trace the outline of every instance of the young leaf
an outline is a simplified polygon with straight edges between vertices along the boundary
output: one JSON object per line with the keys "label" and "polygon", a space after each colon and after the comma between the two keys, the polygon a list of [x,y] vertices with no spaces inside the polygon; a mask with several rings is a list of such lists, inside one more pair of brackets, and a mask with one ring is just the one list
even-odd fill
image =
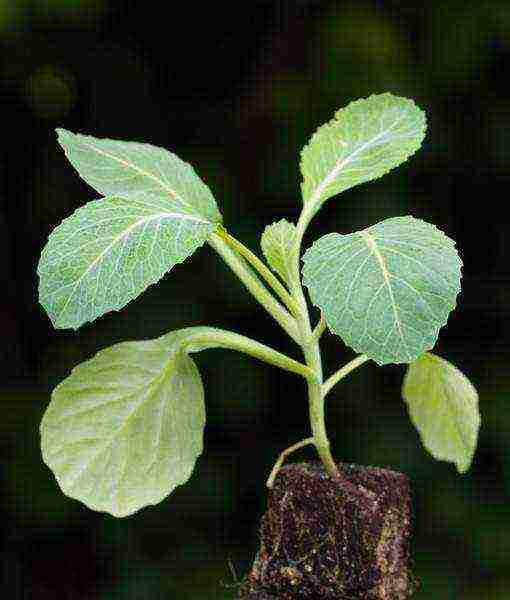
{"label": "young leaf", "polygon": [[41,423],[41,443],[43,459],[52,470],[63,492],[95,510],[108,512],[117,517],[127,516],[146,506],[158,503],[180,485],[187,481],[201,452],[205,419],[203,389],[199,373],[192,359],[181,350],[182,332],[173,332],[156,340],[120,343],[98,353],[94,358],[79,365],[53,392],[51,402]]}
{"label": "young leaf", "polygon": [[328,326],[343,339],[346,344],[380,364],[411,362],[433,346],[442,327],[456,304],[456,298],[460,290],[461,261],[455,248],[455,243],[433,225],[411,217],[398,217],[388,219],[364,230],[347,235],[329,234],[316,241],[304,255],[303,282],[309,289],[312,302],[323,311]]}
{"label": "young leaf", "polygon": [[455,463],[459,472],[464,473],[469,469],[476,447],[481,418],[478,407],[478,394],[465,375],[449,362],[430,353],[426,353],[408,366],[402,390],[404,399],[407,404],[411,420],[419,432],[423,445],[436,459]]}
{"label": "young leaf", "polygon": [[38,269],[40,279],[39,298],[56,328],[77,328],[87,321],[91,321],[109,311],[120,309],[159,279],[176,264],[181,262],[202,245],[217,225],[207,214],[183,205],[170,197],[144,192],[139,192],[128,198],[111,197],[90,202],[66,219],[52,232],[42,253]]}
{"label": "young leaf", "polygon": [[171,201],[173,206],[180,206],[179,211],[199,215],[209,222],[217,223],[221,222],[221,217],[211,191],[197,175],[192,167],[167,150],[149,144],[96,138],[71,132],[63,129],[57,129],[58,140],[69,160],[84,180],[102,194],[107,196],[138,197],[139,192],[151,192]]}
{"label": "young leaf", "polygon": [[302,192],[304,203],[311,202],[319,206],[329,198],[354,186],[380,177],[403,162],[419,149],[425,134],[426,123],[424,114],[412,100],[386,93],[355,101],[337,112],[334,119],[318,129],[302,152],[301,169],[303,177]]}
{"label": "young leaf", "polygon": [[269,265],[274,271],[278,273],[284,282],[289,283],[292,277],[292,251],[295,238],[296,228],[294,224],[283,219],[266,227],[261,238],[261,247],[264,255]]}

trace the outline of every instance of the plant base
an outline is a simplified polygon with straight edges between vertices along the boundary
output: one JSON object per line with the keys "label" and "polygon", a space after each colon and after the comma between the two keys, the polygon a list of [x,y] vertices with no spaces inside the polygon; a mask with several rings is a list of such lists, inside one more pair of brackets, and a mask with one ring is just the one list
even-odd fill
{"label": "plant base", "polygon": [[355,496],[327,474],[320,462],[285,465],[280,471],[269,494],[268,509],[262,519],[260,548],[250,573],[238,596],[239,600],[303,600],[307,599],[342,600],[405,600],[411,597],[418,583],[409,570],[409,544],[411,513],[410,488],[406,475],[386,469],[345,464],[338,465],[346,478],[357,487],[359,495]]}

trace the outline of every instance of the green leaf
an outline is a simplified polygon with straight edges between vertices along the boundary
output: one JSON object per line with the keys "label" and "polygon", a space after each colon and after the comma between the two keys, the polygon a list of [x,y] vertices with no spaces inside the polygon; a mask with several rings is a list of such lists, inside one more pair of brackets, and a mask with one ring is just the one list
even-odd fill
{"label": "green leaf", "polygon": [[57,129],[58,140],[69,160],[84,180],[102,194],[107,196],[138,197],[139,192],[149,192],[162,196],[181,212],[199,215],[206,220],[213,223],[221,223],[221,216],[210,190],[197,175],[192,167],[167,150],[149,144],[96,138],[90,136],[72,133],[63,129]]}
{"label": "green leaf", "polygon": [[455,463],[459,472],[464,473],[469,469],[476,448],[481,419],[478,406],[478,393],[465,375],[449,362],[430,353],[426,353],[408,366],[402,390],[404,399],[407,404],[411,420],[419,432],[423,445],[436,459]]}
{"label": "green leaf", "polygon": [[357,185],[380,177],[403,162],[419,149],[425,134],[426,121],[423,111],[418,108],[412,100],[386,93],[355,101],[337,112],[334,119],[318,129],[302,152],[301,161],[303,201],[319,205],[334,195]]}
{"label": "green leaf", "polygon": [[40,279],[39,298],[56,328],[75,328],[112,310],[118,310],[135,298],[150,285],[156,282],[175,265],[183,261],[202,245],[217,225],[209,217],[170,198],[146,192],[139,192],[129,198],[110,197],[90,202],[66,219],[52,232],[42,253],[38,269]]}
{"label": "green leaf", "polygon": [[461,261],[455,248],[455,243],[433,225],[411,217],[396,217],[381,222],[364,230],[347,235],[329,234],[316,241],[304,255],[303,280],[309,290],[312,302],[323,311],[328,326],[357,352],[365,354],[379,364],[411,362],[433,347],[440,329],[446,322],[449,314],[455,306],[460,287]]}
{"label": "green leaf", "polygon": [[196,460],[202,451],[205,416],[203,389],[199,373],[193,361],[181,348],[187,330],[181,330],[150,341],[120,343],[98,353],[94,358],[79,365],[53,392],[51,402],[41,422],[41,443],[43,459],[52,470],[63,492],[95,510],[108,512],[117,517],[127,516],[145,506],[157,503],[190,478]]}
{"label": "green leaf", "polygon": [[269,265],[274,271],[278,273],[284,282],[289,283],[292,278],[292,255],[296,232],[296,226],[293,224],[283,219],[266,227],[261,238],[261,247],[264,255]]}

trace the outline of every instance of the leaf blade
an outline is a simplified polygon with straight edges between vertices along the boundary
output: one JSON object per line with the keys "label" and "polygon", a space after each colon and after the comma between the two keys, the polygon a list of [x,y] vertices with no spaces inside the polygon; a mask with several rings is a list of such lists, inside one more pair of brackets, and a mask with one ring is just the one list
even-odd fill
{"label": "leaf blade", "polygon": [[265,228],[261,238],[261,248],[266,259],[270,267],[281,277],[283,281],[289,284],[292,279],[292,256],[296,235],[296,226],[284,219],[270,225]]}
{"label": "leaf blade", "polygon": [[147,193],[141,193],[128,199],[113,197],[90,202],[65,219],[50,235],[38,265],[40,301],[56,328],[75,328],[112,310],[119,310],[176,265],[184,260],[202,245],[217,225],[198,215],[182,212],[179,205],[159,196]]}
{"label": "leaf blade", "polygon": [[412,100],[385,93],[354,101],[337,112],[332,120],[318,129],[301,153],[302,193],[304,203],[313,203],[319,206],[329,198],[354,186],[380,177],[406,160],[419,149],[425,134],[425,115]]}
{"label": "leaf blade", "polygon": [[411,420],[419,433],[422,443],[434,458],[455,463],[460,474],[469,470],[476,447],[481,420],[478,405],[478,395],[475,388],[464,374],[448,361],[431,353],[427,353],[408,366],[402,389],[402,394],[407,406]]}
{"label": "leaf blade", "polygon": [[65,494],[82,502],[91,508],[120,517],[130,515],[144,507],[158,503],[177,487],[187,481],[202,450],[205,413],[203,389],[199,373],[192,359],[182,351],[182,332],[173,332],[156,340],[121,343],[99,352],[96,356],[78,366],[53,392],[51,402],[41,422],[41,447],[44,461],[53,472],[59,485]]}
{"label": "leaf blade", "polygon": [[205,217],[211,222],[220,223],[221,217],[212,193],[191,166],[169,151],[146,143],[128,142],[73,133],[64,129],[57,129],[58,140],[68,159],[82,178],[104,196],[131,196],[135,194],[148,192],[163,196],[179,206],[181,211]]}
{"label": "leaf blade", "polygon": [[453,241],[432,225],[411,217],[395,217],[381,222],[364,230],[347,235],[329,234],[316,241],[303,257],[303,282],[308,287],[312,302],[322,310],[329,327],[357,352],[365,354],[379,364],[411,362],[433,346],[440,330],[455,306],[460,287],[461,263]]}

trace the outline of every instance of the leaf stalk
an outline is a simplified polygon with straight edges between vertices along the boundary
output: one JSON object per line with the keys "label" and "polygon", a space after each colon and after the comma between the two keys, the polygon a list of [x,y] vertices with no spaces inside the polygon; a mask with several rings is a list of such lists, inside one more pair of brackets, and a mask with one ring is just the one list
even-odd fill
{"label": "leaf stalk", "polygon": [[226,263],[243,283],[250,292],[259,302],[273,317],[295,342],[300,344],[300,333],[295,319],[272,295],[261,283],[244,258],[237,253],[218,233],[214,232],[208,239],[209,244],[214,248]]}
{"label": "leaf stalk", "polygon": [[316,326],[312,333],[312,336],[315,341],[319,341],[319,340],[326,329],[327,326],[326,321],[324,317],[324,315],[321,311],[320,321]]}
{"label": "leaf stalk", "polygon": [[351,372],[369,360],[371,360],[365,355],[360,355],[339,369],[324,382],[321,387],[324,398],[334,386]]}
{"label": "leaf stalk", "polygon": [[238,240],[228,233],[224,227],[220,226],[216,232],[228,245],[239,253],[258,273],[276,293],[290,311],[295,315],[298,311],[297,305],[292,297],[275,275],[271,271],[253,252]]}
{"label": "leaf stalk", "polygon": [[217,328],[211,327],[197,327],[191,329],[183,345],[184,350],[191,353],[200,351],[209,347],[214,348],[224,348],[238,351],[256,358],[270,364],[302,376],[308,380],[316,381],[315,375],[312,369],[306,365],[297,361],[278,351],[268,346],[243,335]]}
{"label": "leaf stalk", "polygon": [[272,488],[276,477],[286,458],[292,453],[306,446],[314,443],[314,437],[309,437],[291,446],[282,452],[279,457],[273,468],[269,477],[267,480],[266,485],[268,488]]}

